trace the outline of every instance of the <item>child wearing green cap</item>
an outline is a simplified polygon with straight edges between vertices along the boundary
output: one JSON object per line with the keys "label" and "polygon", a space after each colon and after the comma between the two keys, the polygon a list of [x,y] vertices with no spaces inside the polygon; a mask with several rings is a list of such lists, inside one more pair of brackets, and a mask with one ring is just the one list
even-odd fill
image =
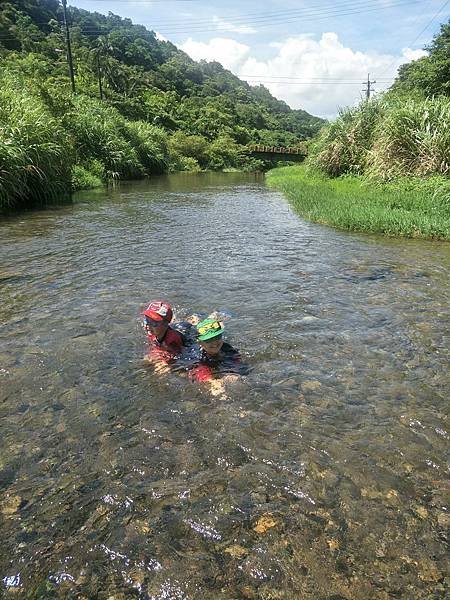
{"label": "child wearing green cap", "polygon": [[241,361],[239,351],[223,340],[224,327],[222,323],[211,317],[200,322],[196,325],[198,346],[193,349],[193,361],[196,365],[190,370],[189,375],[192,380],[199,381],[209,381],[218,375],[231,374],[241,374]]}

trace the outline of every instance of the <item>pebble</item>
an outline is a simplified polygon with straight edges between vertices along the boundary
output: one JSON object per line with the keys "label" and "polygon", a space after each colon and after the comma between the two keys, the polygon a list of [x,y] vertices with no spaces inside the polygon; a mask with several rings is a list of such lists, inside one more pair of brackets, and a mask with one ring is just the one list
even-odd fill
{"label": "pebble", "polygon": [[15,496],[7,496],[0,506],[1,513],[6,516],[10,516],[14,514],[18,511],[20,506],[22,502],[22,498],[17,495]]}
{"label": "pebble", "polygon": [[274,527],[278,523],[274,519],[270,513],[266,513],[259,518],[256,524],[253,528],[253,530],[260,534],[265,533],[269,529]]}
{"label": "pebble", "polygon": [[301,385],[302,390],[305,391],[313,391],[318,389],[321,387],[321,383],[319,381],[315,380],[305,380]]}

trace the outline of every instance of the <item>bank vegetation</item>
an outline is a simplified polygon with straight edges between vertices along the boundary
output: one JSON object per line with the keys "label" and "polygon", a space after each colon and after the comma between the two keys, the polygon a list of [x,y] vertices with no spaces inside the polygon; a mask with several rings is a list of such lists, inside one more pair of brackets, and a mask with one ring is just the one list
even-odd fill
{"label": "bank vegetation", "polygon": [[337,119],[326,125],[310,145],[308,159],[303,166],[274,170],[267,175],[269,183],[283,190],[300,213],[311,220],[353,231],[365,231],[384,234],[450,240],[450,52],[450,24],[445,24],[428,49],[428,55],[403,67],[392,89],[382,96],[361,102],[359,106],[342,110]]}

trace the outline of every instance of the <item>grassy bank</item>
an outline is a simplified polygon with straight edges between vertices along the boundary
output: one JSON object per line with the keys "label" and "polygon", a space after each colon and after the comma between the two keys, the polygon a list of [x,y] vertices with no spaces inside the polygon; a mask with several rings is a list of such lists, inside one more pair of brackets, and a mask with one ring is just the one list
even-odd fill
{"label": "grassy bank", "polygon": [[360,177],[348,175],[332,179],[304,165],[274,169],[267,174],[267,183],[284,193],[300,215],[314,222],[337,227],[344,230],[385,234],[391,236],[413,237],[431,239],[450,240],[450,179],[443,177],[435,177],[424,179],[410,177],[397,180],[393,183],[374,183]]}

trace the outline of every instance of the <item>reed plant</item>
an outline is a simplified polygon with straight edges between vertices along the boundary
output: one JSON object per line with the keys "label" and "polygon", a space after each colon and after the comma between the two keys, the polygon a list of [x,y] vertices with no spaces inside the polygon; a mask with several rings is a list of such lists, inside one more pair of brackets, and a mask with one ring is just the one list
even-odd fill
{"label": "reed plant", "polygon": [[0,209],[31,205],[37,205],[54,200],[70,189],[71,149],[71,142],[65,131],[34,94],[21,87],[13,77],[2,74],[0,81]]}
{"label": "reed plant", "polygon": [[143,167],[147,175],[156,174],[161,174],[167,171],[169,162],[168,139],[168,134],[162,129],[146,122],[142,121],[127,121],[122,129],[122,134],[132,145],[137,155],[139,162]]}
{"label": "reed plant", "polygon": [[366,175],[380,179],[389,180],[410,175],[424,177],[435,175],[450,175],[450,98],[442,96],[425,99],[397,97],[390,100],[380,117],[374,132],[374,142],[368,157]]}
{"label": "reed plant", "polygon": [[76,163],[85,167],[88,162],[94,159],[103,165],[103,179],[127,179],[138,178],[155,173],[165,172],[167,165],[167,150],[166,135],[162,130],[142,122],[130,122],[123,118],[115,108],[92,98],[84,96],[74,97],[72,108],[66,112],[63,118],[64,126],[72,137],[76,151]]}
{"label": "reed plant", "polygon": [[367,157],[373,143],[376,125],[383,109],[380,100],[363,101],[358,107],[342,109],[337,119],[324,127],[316,140],[311,143],[309,147],[310,163],[319,168],[331,176],[335,177],[345,173],[360,174],[366,169]]}
{"label": "reed plant", "polygon": [[346,174],[358,174],[385,181],[407,176],[449,175],[450,171],[450,98],[442,96],[432,98],[412,97],[389,94],[381,98],[362,102],[358,107],[343,109],[335,121],[325,127],[316,141],[310,145],[309,164],[334,177]]}
{"label": "reed plant", "polygon": [[331,179],[321,172],[304,165],[287,167],[272,170],[267,175],[268,184],[281,190],[288,198],[297,212],[304,217],[314,222],[337,227],[344,230],[377,233],[393,236],[416,237],[431,239],[450,240],[450,182],[446,177],[438,176],[431,179],[409,178],[386,184],[378,183],[359,177],[349,175]]}

